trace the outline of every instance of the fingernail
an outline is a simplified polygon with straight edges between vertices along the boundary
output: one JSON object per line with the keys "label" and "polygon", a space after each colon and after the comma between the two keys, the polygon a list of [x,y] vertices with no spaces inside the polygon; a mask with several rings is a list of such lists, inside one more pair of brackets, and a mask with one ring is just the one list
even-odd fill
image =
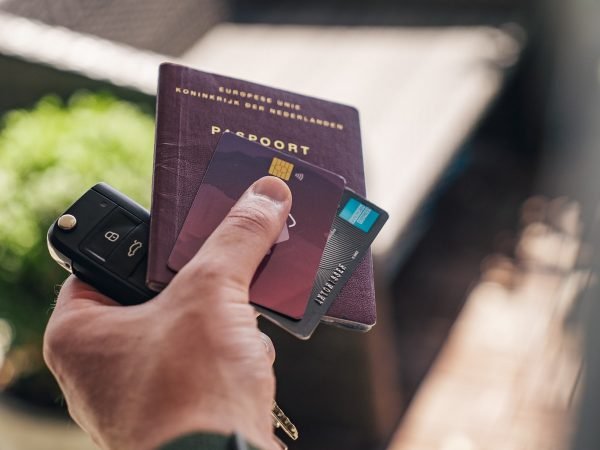
{"label": "fingernail", "polygon": [[262,339],[263,344],[266,351],[266,352],[270,352],[271,347],[270,346],[270,345],[266,340]]}
{"label": "fingernail", "polygon": [[262,178],[254,183],[252,191],[255,195],[259,195],[267,197],[274,201],[274,202],[281,203],[288,201],[291,195],[289,188],[283,181],[278,178],[272,176],[268,176]]}

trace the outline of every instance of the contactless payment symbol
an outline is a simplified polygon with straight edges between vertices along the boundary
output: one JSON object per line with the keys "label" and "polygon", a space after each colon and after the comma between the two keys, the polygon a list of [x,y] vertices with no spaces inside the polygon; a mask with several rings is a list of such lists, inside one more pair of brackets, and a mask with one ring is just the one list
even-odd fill
{"label": "contactless payment symbol", "polygon": [[289,223],[287,223],[288,228],[292,228],[296,226],[297,223],[295,218],[293,217],[291,213],[289,214],[288,215]]}
{"label": "contactless payment symbol", "polygon": [[290,214],[288,216],[288,220],[284,225],[280,234],[274,243],[274,245],[277,244],[287,241],[290,239],[290,234],[289,229],[293,228],[295,227],[297,223],[294,217]]}
{"label": "contactless payment symbol", "polygon": [[268,171],[269,174],[280,178],[287,182],[290,178],[294,167],[294,164],[288,162],[276,157],[274,157]]}

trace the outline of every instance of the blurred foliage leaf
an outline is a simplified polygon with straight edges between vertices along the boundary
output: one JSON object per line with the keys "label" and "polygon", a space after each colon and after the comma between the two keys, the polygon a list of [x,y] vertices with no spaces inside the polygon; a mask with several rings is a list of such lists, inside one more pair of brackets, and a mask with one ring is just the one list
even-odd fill
{"label": "blurred foliage leaf", "polygon": [[[153,118],[135,105],[118,99],[109,94],[81,92],[74,95],[66,104],[58,97],[48,96],[41,99],[33,109],[11,111],[4,116],[0,125],[0,315],[11,323],[15,331],[13,351],[19,347],[35,345],[39,348],[55,295],[55,288],[67,276],[49,257],[46,247],[46,233],[50,223],[79,196],[97,182],[105,181],[147,207],[150,199],[154,127]],[[40,361],[33,361],[33,367],[43,367]]]}

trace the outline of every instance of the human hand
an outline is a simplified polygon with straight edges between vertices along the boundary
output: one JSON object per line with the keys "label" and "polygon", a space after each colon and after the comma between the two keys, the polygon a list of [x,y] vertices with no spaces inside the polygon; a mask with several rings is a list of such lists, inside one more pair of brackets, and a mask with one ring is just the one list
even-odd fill
{"label": "human hand", "polygon": [[62,288],[44,337],[44,358],[64,392],[71,417],[104,449],[152,449],[188,432],[201,431],[229,434],[238,432],[254,445],[264,449],[277,448],[273,436],[271,411],[275,388],[272,365],[275,355],[271,340],[257,329],[255,312],[249,302],[248,289],[257,267],[280,233],[291,207],[291,194],[286,184],[275,177],[266,177],[253,184],[232,209],[227,217],[195,256],[157,297],[141,305],[123,307],[76,278],[69,277]]}

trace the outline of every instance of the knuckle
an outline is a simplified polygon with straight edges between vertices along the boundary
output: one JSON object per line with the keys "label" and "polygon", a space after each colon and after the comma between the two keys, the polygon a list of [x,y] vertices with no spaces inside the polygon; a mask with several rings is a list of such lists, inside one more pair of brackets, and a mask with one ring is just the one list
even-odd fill
{"label": "knuckle", "polygon": [[50,322],[49,326],[48,326],[44,335],[42,351],[44,359],[50,368],[55,368],[62,355],[66,350],[69,344],[71,335],[70,336],[69,327],[62,321],[58,322]]}
{"label": "knuckle", "polygon": [[195,307],[193,303],[191,305],[188,299],[193,299],[202,298],[205,302],[214,299],[219,299],[235,295],[239,295],[244,292],[244,285],[237,277],[227,273],[217,262],[209,261],[204,262],[199,260],[189,264],[178,274],[176,280],[168,286],[165,291],[167,296],[173,296],[185,300],[191,307]]}
{"label": "knuckle", "polygon": [[182,278],[186,281],[196,281],[195,285],[199,280],[203,285],[218,286],[224,277],[224,274],[220,267],[210,261],[199,260],[187,265],[182,272]]}
{"label": "knuckle", "polygon": [[245,375],[252,386],[256,387],[260,386],[264,389],[266,389],[270,391],[274,390],[275,383],[275,379],[273,370],[269,363],[259,370],[250,371]]}
{"label": "knuckle", "polygon": [[242,207],[234,207],[224,221],[230,226],[252,234],[267,234],[271,231],[272,225],[271,217],[262,209],[256,206],[251,206],[247,205]]}
{"label": "knuckle", "polygon": [[260,335],[262,341],[264,346],[265,346],[265,351],[267,356],[271,363],[272,364],[273,364],[276,358],[276,353],[272,340],[265,334],[261,332]]}

